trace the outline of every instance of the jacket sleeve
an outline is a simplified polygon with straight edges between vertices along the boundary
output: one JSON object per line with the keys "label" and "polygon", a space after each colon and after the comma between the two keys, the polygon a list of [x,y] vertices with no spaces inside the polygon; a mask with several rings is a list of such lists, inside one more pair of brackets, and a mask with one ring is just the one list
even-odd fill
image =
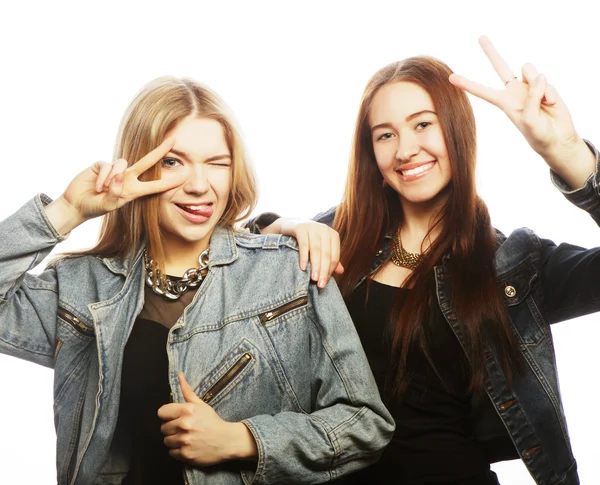
{"label": "jacket sleeve", "polygon": [[[244,228],[249,230],[252,234],[261,234],[262,229],[270,225],[282,216],[273,212],[264,212],[255,217],[250,219],[244,224]],[[327,225],[332,228],[336,212],[336,207],[333,207],[316,215],[313,220]]]}
{"label": "jacket sleeve", "polygon": [[331,208],[316,215],[313,219],[314,221],[319,222],[325,224],[330,227],[333,227],[333,225],[335,218],[337,208],[335,206]]}
{"label": "jacket sleeve", "polygon": [[[551,241],[541,239],[541,270],[544,298],[548,312],[549,323],[553,323],[598,311],[600,310],[600,248],[586,249],[566,243],[557,245]],[[570,202],[589,213],[593,220],[600,226],[600,172],[599,167],[600,159],[598,151],[591,143],[587,142],[590,149],[596,155],[596,168],[582,187],[572,191],[563,180],[555,174],[551,173],[553,183]]]}
{"label": "jacket sleeve", "polygon": [[258,463],[254,474],[242,473],[245,484],[304,483],[320,483],[327,482],[367,466],[376,461],[391,438],[395,427],[393,419],[383,404],[358,336],[336,284],[332,279],[325,289],[318,289],[313,283],[309,287],[309,303],[313,308],[312,316],[307,324],[318,340],[311,348],[306,364],[311,366],[313,388],[312,409],[310,413],[282,412],[273,416],[261,415],[244,420],[256,440],[258,449]]}
{"label": "jacket sleeve", "polygon": [[64,239],[54,228],[45,215],[44,206],[51,201],[46,195],[39,195],[26,204],[14,214],[0,223],[0,233],[4,242],[0,247],[0,352],[49,367],[53,366],[56,341],[57,287],[55,271],[49,268],[38,276],[28,273],[34,268],[47,256],[55,245]]}

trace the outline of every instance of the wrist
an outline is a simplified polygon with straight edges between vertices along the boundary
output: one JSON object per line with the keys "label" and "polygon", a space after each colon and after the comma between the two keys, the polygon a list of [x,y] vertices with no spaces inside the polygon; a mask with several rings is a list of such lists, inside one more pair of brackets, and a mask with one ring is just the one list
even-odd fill
{"label": "wrist", "polygon": [[67,201],[63,194],[61,196],[44,207],[48,219],[52,224],[57,232],[62,235],[65,235],[69,233],[75,228],[87,220],[71,203]]}
{"label": "wrist", "polygon": [[576,189],[584,185],[589,176],[595,171],[596,165],[596,157],[592,151],[583,139],[578,137],[574,142],[563,146],[553,151],[551,155],[544,156],[544,159],[554,173],[564,180],[571,189]]}
{"label": "wrist", "polygon": [[258,456],[258,451],[256,442],[253,435],[245,424],[241,422],[235,422],[231,423],[227,423],[228,429],[228,443],[227,460],[256,460]]}

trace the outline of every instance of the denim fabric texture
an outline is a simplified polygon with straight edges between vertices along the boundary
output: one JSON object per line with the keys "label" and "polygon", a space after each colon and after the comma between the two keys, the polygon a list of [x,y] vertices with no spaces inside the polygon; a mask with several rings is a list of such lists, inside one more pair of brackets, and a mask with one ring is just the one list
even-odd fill
{"label": "denim fabric texture", "polygon": [[[332,480],[374,462],[393,434],[394,422],[382,403],[359,340],[338,289],[334,283],[321,290],[309,281],[309,273],[299,270],[296,240],[278,235],[258,236],[217,227],[210,241],[209,273],[192,301],[168,335],[169,381],[175,402],[184,402],[176,375],[182,370],[198,395],[203,397],[219,381],[219,389],[209,402],[224,420],[245,422],[258,444],[258,462],[240,467],[186,467],[185,476],[190,485],[298,483],[319,483]],[[51,200],[40,194],[0,224],[3,242],[0,248],[0,352],[54,368],[54,408],[57,439],[57,474],[59,485],[119,484],[128,471],[128,455],[122,439],[114,439],[118,412],[123,351],[134,321],[144,305],[144,267],[142,250],[128,260],[86,256],[64,257],[46,268],[39,276],[29,273],[62,239],[45,216],[44,207]]]}
{"label": "denim fabric texture", "polygon": [[[488,340],[485,350],[486,360],[485,388],[492,405],[474,400],[474,414],[478,439],[485,448],[491,462],[520,457],[538,485],[579,485],[576,462],[573,456],[560,394],[554,349],[549,324],[600,311],[600,248],[587,249],[564,243],[557,246],[552,241],[540,238],[526,227],[516,230],[507,237],[498,232],[498,247],[495,259],[497,281],[504,294],[512,328],[517,338],[525,364],[523,372],[513,376],[512,387],[508,383],[492,341]],[[599,153],[591,143],[586,142],[596,157],[596,169],[581,188],[572,191],[556,174],[551,172],[552,182],[571,203],[588,212],[596,224],[600,225],[600,180]],[[464,349],[465,339],[452,307],[452,278],[445,257],[435,271],[438,305]],[[390,257],[392,234],[388,233],[373,256],[372,274]],[[516,451],[514,456],[496,456],[494,444],[507,438],[511,439]],[[316,216],[315,220],[332,226],[335,215],[335,207]]]}

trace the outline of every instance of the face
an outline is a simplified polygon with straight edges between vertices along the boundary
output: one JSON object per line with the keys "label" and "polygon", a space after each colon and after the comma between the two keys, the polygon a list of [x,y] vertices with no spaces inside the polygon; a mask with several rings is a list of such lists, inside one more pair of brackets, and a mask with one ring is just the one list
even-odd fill
{"label": "face", "polygon": [[425,204],[434,202],[442,196],[451,179],[451,168],[441,127],[431,97],[422,87],[410,82],[399,82],[383,86],[376,94],[373,99],[368,121],[371,129],[373,147],[378,167],[385,181],[399,194],[402,204]]}
{"label": "face", "polygon": [[160,163],[162,179],[184,176],[186,180],[185,184],[160,194],[159,219],[165,250],[173,249],[180,250],[189,249],[198,253],[208,247],[211,234],[226,208],[230,192],[232,173],[232,162],[230,153],[221,124],[213,119],[190,117],[184,119],[165,135],[175,137],[175,145]]}

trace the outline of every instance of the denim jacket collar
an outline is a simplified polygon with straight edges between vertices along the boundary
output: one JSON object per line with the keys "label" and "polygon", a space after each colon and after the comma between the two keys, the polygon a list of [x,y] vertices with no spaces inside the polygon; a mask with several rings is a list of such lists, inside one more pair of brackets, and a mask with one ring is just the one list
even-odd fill
{"label": "denim jacket collar", "polygon": [[[218,266],[233,263],[238,257],[238,253],[235,240],[234,232],[231,228],[223,226],[216,226],[210,240],[210,248],[209,267]],[[101,258],[109,270],[115,274],[126,276],[131,272],[140,258],[143,257],[145,246],[143,245],[133,254],[128,254],[125,258],[117,257],[113,257]]]}

